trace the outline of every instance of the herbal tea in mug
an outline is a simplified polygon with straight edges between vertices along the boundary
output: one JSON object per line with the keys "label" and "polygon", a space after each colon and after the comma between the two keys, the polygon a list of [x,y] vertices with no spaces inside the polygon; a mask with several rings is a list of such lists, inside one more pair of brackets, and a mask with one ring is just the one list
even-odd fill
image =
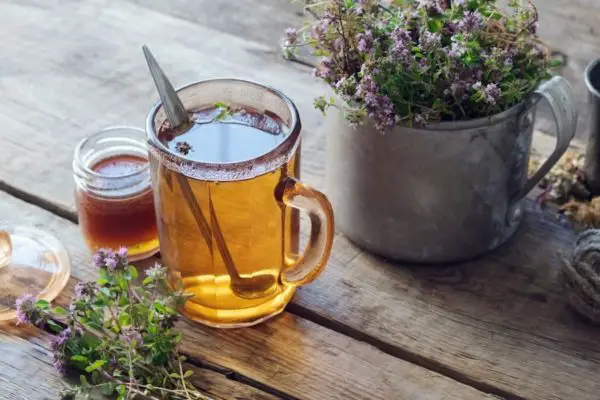
{"label": "herbal tea in mug", "polygon": [[[169,271],[169,280],[174,285],[182,282],[186,293],[193,295],[186,303],[182,311],[187,317],[211,326],[236,327],[256,324],[281,312],[294,294],[296,288],[315,279],[325,266],[330,253],[333,239],[333,213],[329,202],[323,194],[299,182],[300,158],[300,122],[297,110],[291,101],[278,91],[248,81],[220,79],[196,83],[179,90],[178,94],[194,122],[182,132],[171,129],[159,104],[148,117],[147,126],[154,193],[162,258]],[[299,210],[307,212],[312,224],[310,237],[304,255],[299,255]]]}

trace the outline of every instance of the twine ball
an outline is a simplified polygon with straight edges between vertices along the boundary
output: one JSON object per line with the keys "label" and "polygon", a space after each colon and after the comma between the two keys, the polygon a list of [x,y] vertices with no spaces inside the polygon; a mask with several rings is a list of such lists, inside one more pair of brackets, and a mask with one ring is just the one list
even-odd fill
{"label": "twine ball", "polygon": [[581,233],[577,239],[570,259],[563,259],[563,267],[561,271],[567,300],[570,306],[592,323],[596,324],[600,324],[600,229],[590,229]]}

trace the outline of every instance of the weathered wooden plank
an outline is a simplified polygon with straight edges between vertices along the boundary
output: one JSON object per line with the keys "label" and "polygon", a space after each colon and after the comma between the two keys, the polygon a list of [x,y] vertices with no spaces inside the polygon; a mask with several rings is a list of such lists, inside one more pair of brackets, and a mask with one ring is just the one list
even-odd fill
{"label": "weathered wooden plank", "polygon": [[263,0],[259,1],[249,0],[242,1],[186,0],[172,0],[168,2],[157,0],[127,0],[133,3],[151,9],[235,36],[264,44],[270,47],[274,53],[279,50],[280,40],[286,28],[293,27],[300,28],[307,17],[303,5],[304,1],[280,0]]}
{"label": "weathered wooden plank", "polygon": [[[309,76],[310,68],[286,62],[271,46],[206,27],[127,2],[114,0],[96,0],[57,2],[47,2],[43,0],[30,0],[23,2],[0,2],[0,35],[3,39],[0,57],[0,123],[2,127],[0,153],[4,160],[0,180],[13,184],[22,189],[34,188],[37,193],[55,193],[53,201],[74,211],[71,190],[58,189],[49,177],[60,176],[62,186],[69,182],[73,149],[82,137],[110,125],[144,125],[146,114],[157,99],[141,50],[141,45],[147,43],[177,86],[201,79],[229,76],[254,80],[279,88],[295,101],[301,113],[306,133],[314,132],[322,119],[312,106],[312,97],[323,85]],[[33,159],[37,165],[35,169],[29,168]]]}
{"label": "weathered wooden plank", "polygon": [[[289,313],[283,315],[267,323],[252,328],[232,330],[217,330],[185,322],[179,325],[186,337],[182,343],[184,353],[235,373],[295,398],[302,399],[389,399],[393,398],[412,399],[475,399],[488,398],[486,394],[433,372],[387,354],[366,343],[361,342]],[[53,233],[62,240],[72,256],[74,266],[72,282],[56,302],[65,305],[73,292],[72,288],[76,279],[91,279],[94,275],[89,255],[85,248],[77,226],[68,221],[0,192],[0,219],[44,228]],[[22,370],[22,385],[33,384],[35,368]],[[24,357],[29,354],[26,350],[17,357]],[[219,383],[208,382],[212,389]],[[45,355],[42,362],[49,362],[49,357]],[[0,394],[3,388],[0,378]]]}
{"label": "weathered wooden plank", "polygon": [[[8,323],[0,324],[0,351],[2,355],[0,359],[0,399],[13,400],[31,400],[58,399],[62,390],[71,384],[75,384],[79,381],[77,374],[73,373],[71,377],[63,380],[52,366],[52,355],[49,345],[52,338],[50,334],[31,327],[15,327]],[[216,400],[242,399],[247,400],[276,400],[277,397],[244,384],[229,379],[221,373],[206,368],[202,368],[189,364],[185,364],[184,369],[193,371],[191,381],[205,394]],[[100,398],[99,394],[93,398]]]}

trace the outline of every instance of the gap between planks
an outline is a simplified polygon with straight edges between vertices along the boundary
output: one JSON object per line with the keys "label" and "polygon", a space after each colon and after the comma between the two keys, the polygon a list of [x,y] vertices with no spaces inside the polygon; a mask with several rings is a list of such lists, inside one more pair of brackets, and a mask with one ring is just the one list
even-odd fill
{"label": "gap between planks", "polygon": [[[501,398],[513,400],[524,400],[524,398],[472,378],[460,372],[421,355],[383,341],[340,322],[331,320],[299,304],[291,303],[285,308],[289,313],[361,342],[367,343],[385,353],[402,360],[439,374],[490,395]],[[195,357],[186,355],[188,363],[198,368],[207,369],[220,373],[229,379],[252,387],[285,400],[297,400],[297,398],[253,379],[232,369],[205,362]],[[74,224],[78,224],[78,218],[76,212],[71,211],[56,203],[47,200],[42,197],[24,191],[0,180],[0,190],[14,197],[51,213]]]}

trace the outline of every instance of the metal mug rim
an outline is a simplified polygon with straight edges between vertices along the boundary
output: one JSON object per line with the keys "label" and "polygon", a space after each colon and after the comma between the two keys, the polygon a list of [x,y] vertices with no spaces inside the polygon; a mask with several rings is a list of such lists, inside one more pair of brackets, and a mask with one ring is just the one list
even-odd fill
{"label": "metal mug rim", "polygon": [[600,58],[597,58],[589,63],[584,72],[584,75],[585,83],[587,87],[589,92],[595,96],[600,98],[600,90],[595,87],[592,83],[590,77],[591,74],[593,70],[599,66],[600,66]]}

